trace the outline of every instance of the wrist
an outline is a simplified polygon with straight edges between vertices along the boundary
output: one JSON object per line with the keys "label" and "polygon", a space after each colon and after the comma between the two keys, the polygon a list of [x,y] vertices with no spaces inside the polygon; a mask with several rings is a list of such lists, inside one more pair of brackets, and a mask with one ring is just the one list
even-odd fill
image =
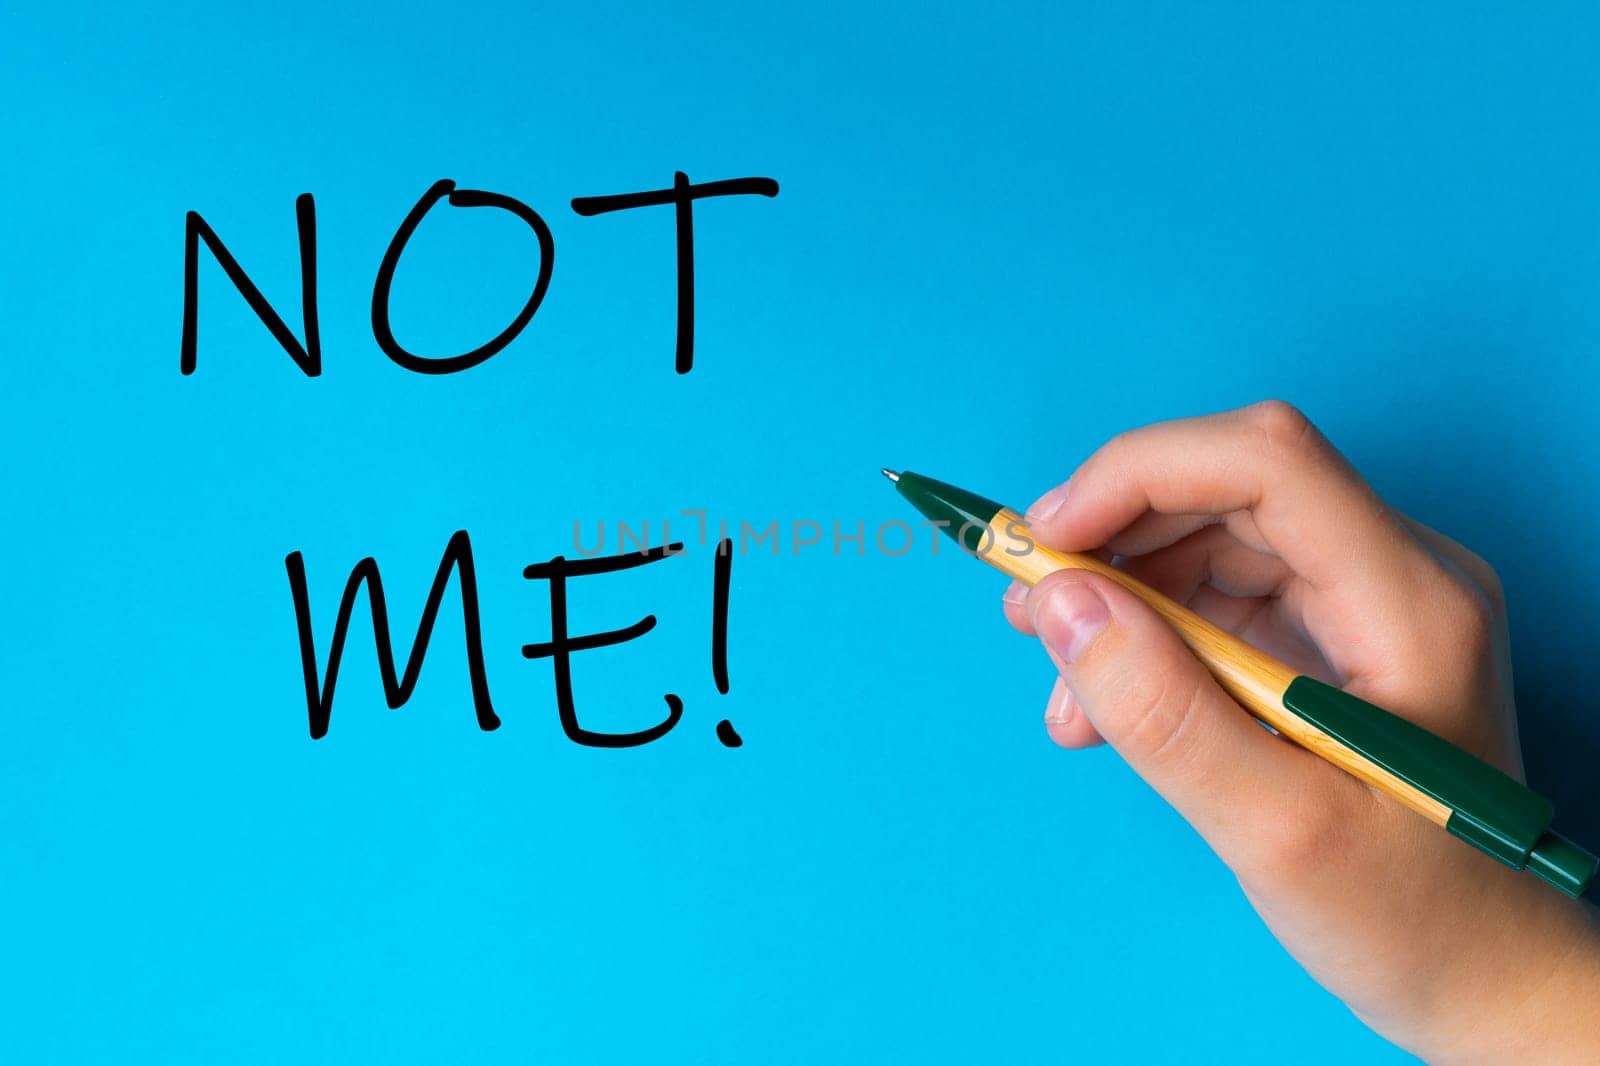
{"label": "wrist", "polygon": [[1493,937],[1478,956],[1477,964],[1460,973],[1451,1009],[1443,1010],[1414,1050],[1429,1062],[1447,1066],[1532,1062],[1551,1065],[1600,1062],[1600,1014],[1594,1006],[1600,998],[1600,912],[1584,903],[1551,896],[1543,889],[1524,921],[1508,921],[1501,936]]}

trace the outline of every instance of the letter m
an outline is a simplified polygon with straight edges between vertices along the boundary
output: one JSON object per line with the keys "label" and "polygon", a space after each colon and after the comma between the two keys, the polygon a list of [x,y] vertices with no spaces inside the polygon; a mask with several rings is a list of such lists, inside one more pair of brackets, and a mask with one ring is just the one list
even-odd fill
{"label": "letter m", "polygon": [[483,660],[474,565],[467,531],[455,532],[447,544],[421,616],[403,676],[397,676],[381,576],[375,559],[369,556],[356,564],[344,588],[329,651],[325,679],[319,682],[303,558],[299,551],[285,557],[297,623],[311,736],[313,740],[322,738],[328,730],[337,676],[356,596],[363,583],[367,585],[376,649],[387,705],[396,710],[408,700],[414,690],[451,571],[458,570],[469,673],[478,726],[488,732],[501,724],[492,707]]}

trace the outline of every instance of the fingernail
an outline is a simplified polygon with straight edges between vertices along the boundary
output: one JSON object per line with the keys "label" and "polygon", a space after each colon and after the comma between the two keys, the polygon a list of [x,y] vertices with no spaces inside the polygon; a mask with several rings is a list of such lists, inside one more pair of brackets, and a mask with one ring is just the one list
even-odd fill
{"label": "fingernail", "polygon": [[1013,581],[1004,592],[1003,599],[1006,604],[1014,606],[1022,606],[1025,602],[1028,590],[1028,586],[1019,581]]}
{"label": "fingernail", "polygon": [[1044,719],[1047,724],[1062,725],[1071,721],[1075,705],[1064,682],[1058,679],[1048,702]]}
{"label": "fingernail", "polygon": [[1069,484],[1063,483],[1047,493],[1037,501],[1027,510],[1026,517],[1031,521],[1047,521],[1058,512],[1067,498]]}
{"label": "fingernail", "polygon": [[1035,630],[1062,666],[1072,664],[1109,623],[1109,608],[1099,593],[1079,582],[1045,587],[1041,595],[1037,590],[1029,600]]}

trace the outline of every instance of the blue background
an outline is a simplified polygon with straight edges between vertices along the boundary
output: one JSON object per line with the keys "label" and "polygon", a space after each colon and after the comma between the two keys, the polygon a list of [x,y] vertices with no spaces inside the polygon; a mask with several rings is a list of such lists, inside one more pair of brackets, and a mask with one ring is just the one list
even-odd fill
{"label": "blue background", "polygon": [[[1600,20],[1579,5],[1496,15],[1492,5],[1016,6],[988,11],[851,5],[790,15],[741,5],[349,10],[296,2],[249,7],[26,4],[3,15],[0,126],[12,189],[0,214],[7,587],[0,645],[0,1041],[14,1061],[1282,1062],[1402,1061],[1278,950],[1219,863],[1110,751],[1058,752],[1039,724],[1051,674],[1042,653],[1003,626],[997,575],[919,543],[908,556],[790,549],[788,523],[908,519],[876,468],[903,464],[1026,503],[1119,428],[1281,395],[1301,405],[1399,507],[1475,546],[1508,584],[1530,774],[1578,831],[1600,838],[1596,715],[1595,351],[1600,342],[1600,102],[1592,72]],[[372,277],[395,226],[431,182],[443,177],[526,200],[549,220],[557,250],[546,304],[513,346],[473,371],[425,378],[389,363],[368,329]],[[404,646],[447,537],[461,527],[473,537],[498,733],[474,727],[453,585],[413,700],[385,709],[363,601],[353,625],[327,739],[309,741],[284,554],[305,552],[320,649],[350,566],[377,555]],[[537,259],[526,229],[506,215],[439,209],[419,229],[394,284],[395,332],[414,350],[457,352],[496,332],[522,302]],[[548,664],[518,650],[549,635],[547,589],[520,568],[571,549],[573,523],[624,520],[690,537],[688,555],[630,574],[573,581],[574,632],[661,618],[646,638],[574,657],[578,710],[590,728],[642,728],[679,692],[687,712],[668,738],[632,752],[586,750],[561,735]],[[299,334],[293,199],[316,194],[325,374],[305,379],[204,257],[197,374],[178,374],[184,211],[200,211]],[[667,208],[579,219],[569,199],[666,186],[676,168],[698,181],[769,175],[782,194],[705,202],[696,213],[699,337],[693,373],[673,374],[673,229]],[[727,696],[710,677],[711,557],[680,510],[785,525],[782,553],[735,560]],[[725,750],[712,730],[726,716],[747,742]]]}

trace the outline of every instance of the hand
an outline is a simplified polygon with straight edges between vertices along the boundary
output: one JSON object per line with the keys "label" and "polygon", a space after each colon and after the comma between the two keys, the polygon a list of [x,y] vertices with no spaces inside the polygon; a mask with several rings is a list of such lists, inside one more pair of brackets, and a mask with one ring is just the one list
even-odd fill
{"label": "hand", "polygon": [[[1525,874],[1512,871],[1340,770],[1258,726],[1223,692],[1167,625],[1136,597],[1109,579],[1083,571],[1066,571],[1007,591],[1005,613],[1016,628],[1039,637],[1060,673],[1046,711],[1047,730],[1058,745],[1078,749],[1106,741],[1189,821],[1230,868],[1271,931],[1314,977],[1379,1033],[1433,1062],[1600,1062],[1600,937],[1591,910]],[[1298,411],[1270,401],[1234,412],[1149,426],[1114,438],[1028,511],[1036,541],[1064,551],[1099,551],[1140,579],[1295,668],[1408,718],[1521,778],[1507,635],[1499,584],[1490,566],[1460,545],[1389,508]]]}

